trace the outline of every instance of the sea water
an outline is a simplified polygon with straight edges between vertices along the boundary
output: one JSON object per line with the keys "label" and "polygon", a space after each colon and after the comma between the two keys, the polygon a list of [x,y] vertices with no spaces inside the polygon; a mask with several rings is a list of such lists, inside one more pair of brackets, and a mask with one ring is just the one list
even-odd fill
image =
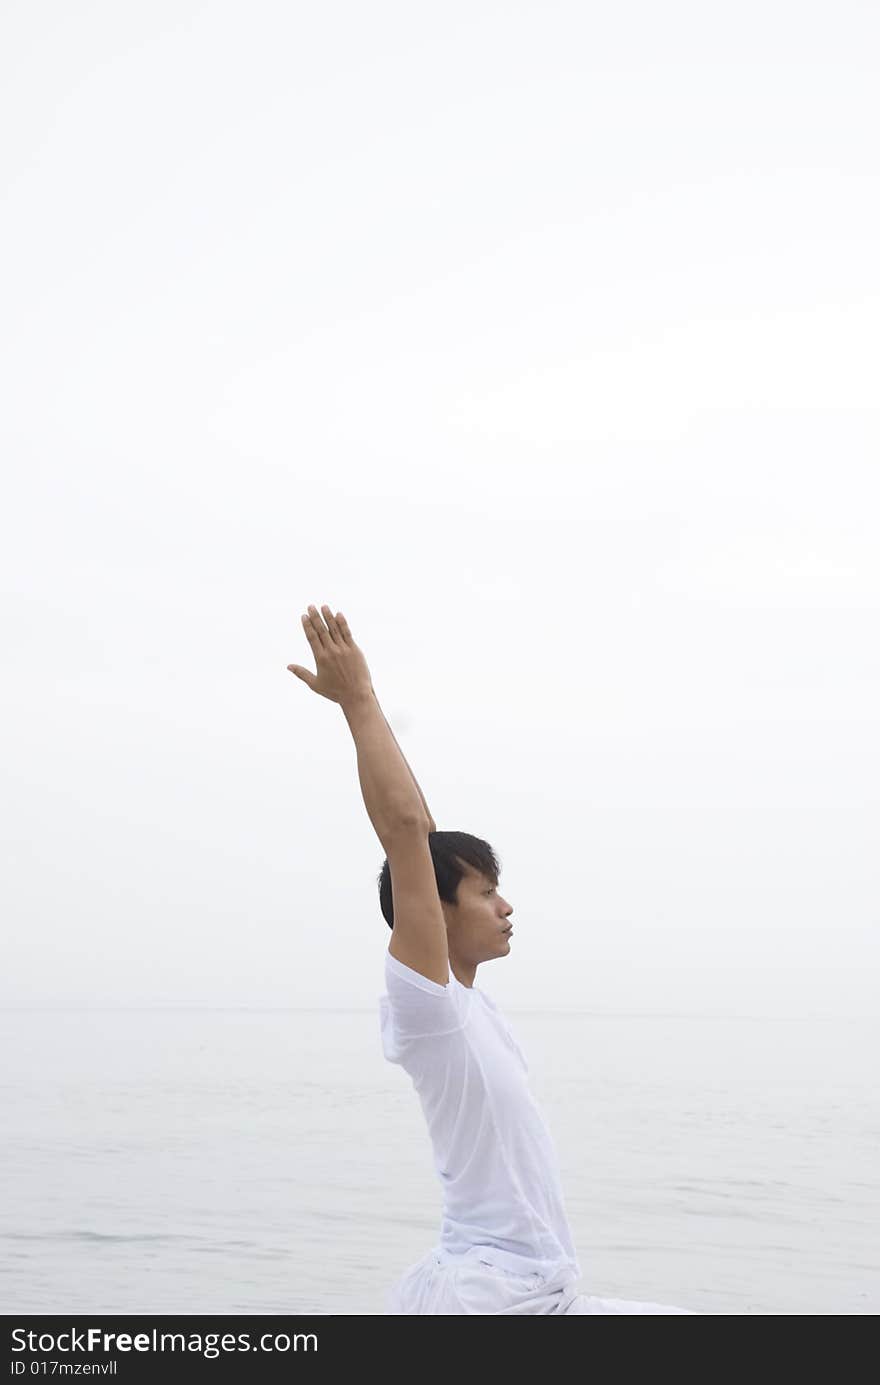
{"label": "sea water", "polygon": [[[438,1240],[441,1198],[419,1103],[405,1073],[382,1059],[377,1010],[164,1009],[10,1010],[0,1012],[3,1132],[0,1171],[0,1311],[7,1314],[381,1314],[388,1285]],[[531,1087],[555,1140],[585,1294],[669,1303],[711,1314],[876,1314],[880,1309],[880,1105],[876,1077],[879,1029],[872,1020],[798,1020],[509,1011],[504,1011],[529,1061]]]}

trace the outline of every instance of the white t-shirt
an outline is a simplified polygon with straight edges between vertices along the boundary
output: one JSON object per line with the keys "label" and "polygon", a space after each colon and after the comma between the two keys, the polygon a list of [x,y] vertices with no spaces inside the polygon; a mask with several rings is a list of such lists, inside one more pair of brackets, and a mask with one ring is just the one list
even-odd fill
{"label": "white t-shirt", "polygon": [[484,1261],[517,1274],[581,1276],[564,1206],[556,1146],[527,1084],[527,1064],[508,1024],[493,1001],[479,987],[464,987],[450,970],[446,987],[416,972],[385,951],[386,992],[379,1000],[382,1044],[385,1058],[407,1071],[420,1098],[434,1152],[435,1167],[443,1189],[443,1212],[438,1252],[442,1261],[478,1251]]}

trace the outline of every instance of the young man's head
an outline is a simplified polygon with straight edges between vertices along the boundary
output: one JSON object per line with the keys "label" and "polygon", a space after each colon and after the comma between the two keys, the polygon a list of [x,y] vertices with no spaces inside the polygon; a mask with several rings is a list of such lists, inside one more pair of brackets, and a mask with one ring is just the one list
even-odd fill
{"label": "young man's head", "polygon": [[[498,892],[500,869],[498,859],[488,843],[470,834],[461,832],[431,832],[428,838],[441,905],[446,923],[449,956],[469,968],[509,952],[510,915],[513,909]],[[393,929],[393,904],[390,869],[386,858],[379,877],[380,908],[387,923]]]}

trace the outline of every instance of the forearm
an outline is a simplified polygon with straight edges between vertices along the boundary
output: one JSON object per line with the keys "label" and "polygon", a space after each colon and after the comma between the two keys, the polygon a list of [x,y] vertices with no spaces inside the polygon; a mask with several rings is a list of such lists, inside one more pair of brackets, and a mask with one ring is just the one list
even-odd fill
{"label": "forearm", "polygon": [[395,744],[398,744],[398,748],[418,793],[426,815],[428,820],[429,831],[436,831],[436,825],[431,814],[423,793],[410,766],[397,742],[393,730],[387,722],[387,718],[385,718],[392,736],[395,740]]}
{"label": "forearm", "polygon": [[394,828],[407,821],[424,821],[427,831],[431,820],[419,789],[373,692],[344,703],[343,711],[355,742],[360,785],[367,813],[380,841],[385,844],[389,834]]}

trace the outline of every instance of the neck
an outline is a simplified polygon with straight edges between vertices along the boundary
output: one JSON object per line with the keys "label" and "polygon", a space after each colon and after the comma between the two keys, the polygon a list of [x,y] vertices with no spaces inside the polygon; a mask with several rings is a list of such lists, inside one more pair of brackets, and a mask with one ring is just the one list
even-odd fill
{"label": "neck", "polygon": [[450,955],[448,959],[450,969],[454,974],[460,984],[467,988],[473,987],[476,970],[476,964],[467,964]]}

